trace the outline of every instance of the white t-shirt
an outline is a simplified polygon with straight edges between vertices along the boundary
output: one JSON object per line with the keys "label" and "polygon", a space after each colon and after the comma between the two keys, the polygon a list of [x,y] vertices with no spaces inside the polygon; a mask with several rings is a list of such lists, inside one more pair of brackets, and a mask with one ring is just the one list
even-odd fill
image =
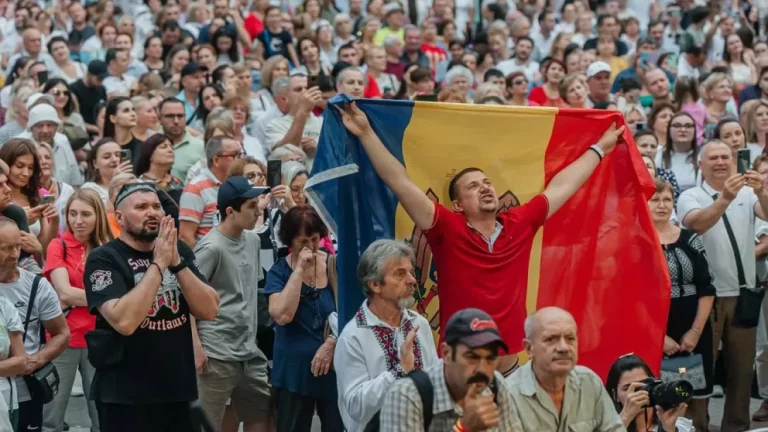
{"label": "white t-shirt", "polygon": [[82,188],[95,190],[98,193],[102,200],[106,209],[109,201],[109,194],[108,189],[94,182],[87,182],[80,187]]}
{"label": "white t-shirt", "polygon": [[[24,347],[26,354],[31,355],[39,351],[41,346],[40,335],[42,322],[54,319],[62,315],[62,311],[57,294],[52,286],[45,278],[41,278],[39,283],[38,290],[31,313]],[[19,268],[19,276],[17,280],[11,283],[0,283],[0,297],[7,299],[15,308],[23,325],[26,318],[28,305],[35,274]],[[15,378],[18,394],[18,402],[24,402],[30,400],[30,394],[22,376]]]}
{"label": "white t-shirt", "polygon": [[[737,243],[748,288],[755,288],[755,282],[755,206],[759,201],[750,187],[743,187],[728,207],[725,212]],[[701,237],[707,256],[707,260],[714,278],[713,282],[718,297],[734,297],[739,295],[739,285],[737,268],[734,253],[722,217],[716,224],[705,233]],[[709,208],[714,202],[712,195],[719,193],[705,182],[699,187],[694,187],[683,192],[678,199],[678,215],[681,222],[685,222],[685,217],[693,210]]]}
{"label": "white t-shirt", "polygon": [[697,185],[697,175],[692,160],[688,160],[692,153],[680,153],[673,151],[671,153],[670,162],[670,166],[668,167],[663,166],[663,153],[660,147],[656,158],[656,166],[669,169],[673,172],[677,180],[680,190],[684,191]]}
{"label": "white t-shirt", "polygon": [[[294,117],[288,114],[269,122],[267,126],[265,132],[267,140],[267,146],[272,150],[276,143],[284,138],[293,123]],[[310,113],[306,121],[302,137],[311,137],[317,140],[319,137],[323,122],[322,119]],[[310,172],[313,159],[308,159],[307,163],[307,167]],[[300,148],[300,143],[290,143],[299,146]]]}
{"label": "white t-shirt", "polygon": [[[23,325],[15,306],[7,299],[0,296],[0,360],[7,360],[10,356],[10,333],[14,332],[21,334],[23,331]],[[0,376],[0,400],[7,405],[9,409],[14,409],[18,408],[17,392],[15,380]],[[0,409],[0,430],[3,430],[4,421],[7,410]]]}
{"label": "white t-shirt", "polygon": [[494,67],[503,73],[505,77],[514,72],[521,71],[525,74],[526,78],[529,82],[533,82],[537,71],[539,70],[539,63],[530,60],[527,64],[518,64],[514,58],[513,59],[505,60],[499,63]]}

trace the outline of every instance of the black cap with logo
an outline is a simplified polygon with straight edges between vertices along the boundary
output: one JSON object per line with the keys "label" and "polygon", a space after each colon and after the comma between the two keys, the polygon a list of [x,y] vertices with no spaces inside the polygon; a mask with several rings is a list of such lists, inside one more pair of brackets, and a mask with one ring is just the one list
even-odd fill
{"label": "black cap with logo", "polygon": [[451,317],[446,325],[445,334],[445,342],[449,344],[458,343],[474,348],[482,347],[495,344],[508,352],[508,347],[503,341],[500,335],[496,324],[490,315],[480,309],[468,308],[457,312]]}

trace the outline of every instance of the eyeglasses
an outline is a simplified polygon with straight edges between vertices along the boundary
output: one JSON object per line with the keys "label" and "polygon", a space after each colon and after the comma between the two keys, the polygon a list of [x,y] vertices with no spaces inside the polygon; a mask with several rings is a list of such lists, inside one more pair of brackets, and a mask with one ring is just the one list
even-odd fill
{"label": "eyeglasses", "polygon": [[54,89],[53,91],[52,89],[52,95],[56,97],[61,96],[69,97],[71,91],[67,90]]}
{"label": "eyeglasses", "polygon": [[671,124],[671,127],[675,129],[692,129],[694,128],[694,124],[686,124],[675,123]]}
{"label": "eyeglasses", "polygon": [[250,181],[259,180],[263,180],[266,178],[264,174],[260,172],[254,172],[250,173],[246,173],[245,178]]}
{"label": "eyeglasses", "polygon": [[224,158],[231,157],[235,159],[243,158],[241,157],[245,156],[245,153],[244,152],[234,152],[236,153],[224,154],[220,154],[217,156]]}

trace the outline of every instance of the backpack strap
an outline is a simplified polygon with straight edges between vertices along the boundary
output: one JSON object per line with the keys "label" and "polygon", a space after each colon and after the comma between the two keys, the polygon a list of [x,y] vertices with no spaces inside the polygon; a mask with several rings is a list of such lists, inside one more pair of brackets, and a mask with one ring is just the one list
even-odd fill
{"label": "backpack strap", "polygon": [[32,286],[28,303],[27,311],[24,322],[24,327],[23,342],[25,342],[27,335],[28,325],[29,327],[31,313],[33,306],[37,293],[42,276],[35,274]]}
{"label": "backpack strap", "polygon": [[421,399],[423,408],[423,413],[424,431],[427,432],[431,424],[433,415],[433,405],[434,399],[433,386],[427,373],[422,370],[414,370],[407,375],[414,383],[417,389]]}

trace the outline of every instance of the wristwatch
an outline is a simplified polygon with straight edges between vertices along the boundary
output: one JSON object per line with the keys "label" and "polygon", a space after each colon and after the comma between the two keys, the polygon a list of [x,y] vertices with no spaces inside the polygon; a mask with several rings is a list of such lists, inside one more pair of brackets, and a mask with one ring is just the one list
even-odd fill
{"label": "wristwatch", "polygon": [[177,266],[170,266],[169,265],[168,270],[170,270],[173,275],[177,274],[181,271],[188,267],[186,263],[182,258]]}

